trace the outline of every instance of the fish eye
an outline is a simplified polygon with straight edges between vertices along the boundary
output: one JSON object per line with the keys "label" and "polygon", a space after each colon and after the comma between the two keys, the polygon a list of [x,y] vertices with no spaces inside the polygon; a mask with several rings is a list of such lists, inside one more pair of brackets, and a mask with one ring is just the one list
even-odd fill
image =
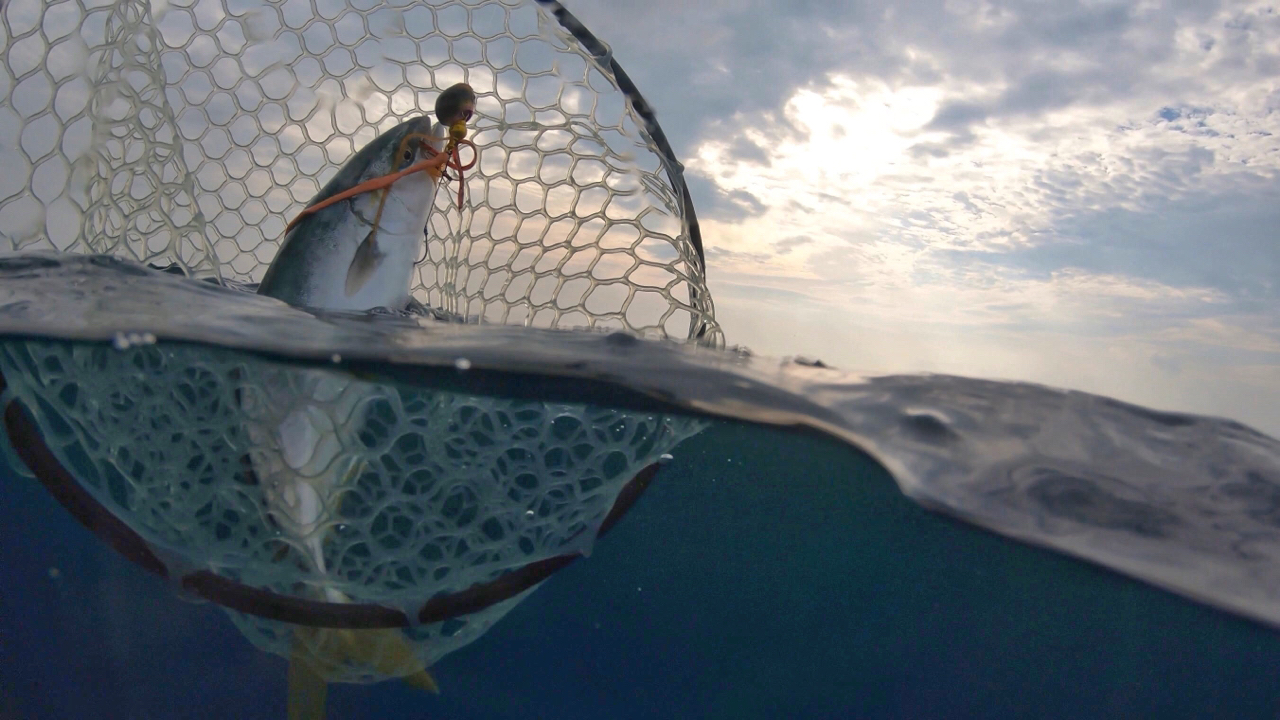
{"label": "fish eye", "polygon": [[403,154],[403,159],[406,163],[413,159],[413,153],[412,149],[406,149]]}

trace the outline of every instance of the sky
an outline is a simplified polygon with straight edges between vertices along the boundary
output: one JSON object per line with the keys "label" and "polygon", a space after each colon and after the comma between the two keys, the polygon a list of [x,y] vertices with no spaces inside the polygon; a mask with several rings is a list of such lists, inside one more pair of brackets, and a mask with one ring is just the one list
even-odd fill
{"label": "sky", "polygon": [[1035,382],[1104,394],[1152,407],[1226,416],[1280,435],[1280,10],[1261,2],[987,2],[980,0],[806,2],[566,0],[566,6],[606,43],[652,105],[686,170],[706,245],[709,283],[728,341],[767,355],[816,357],[843,369],[877,372],[926,371]]}

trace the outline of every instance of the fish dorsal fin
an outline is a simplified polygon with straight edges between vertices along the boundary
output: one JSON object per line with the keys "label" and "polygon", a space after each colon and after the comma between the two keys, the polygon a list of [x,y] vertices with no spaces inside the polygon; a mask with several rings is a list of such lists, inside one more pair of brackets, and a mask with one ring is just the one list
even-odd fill
{"label": "fish dorsal fin", "polygon": [[354,296],[365,285],[375,272],[384,256],[378,247],[376,241],[377,230],[376,226],[358,247],[347,274],[345,285],[345,292],[348,297]]}

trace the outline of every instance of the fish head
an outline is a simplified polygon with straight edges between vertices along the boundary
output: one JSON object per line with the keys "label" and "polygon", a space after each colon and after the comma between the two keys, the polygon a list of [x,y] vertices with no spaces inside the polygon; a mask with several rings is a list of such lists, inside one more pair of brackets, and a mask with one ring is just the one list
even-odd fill
{"label": "fish head", "polygon": [[[400,178],[384,191],[368,192],[353,199],[354,209],[370,223],[376,221],[380,234],[407,235],[421,235],[434,200],[434,195],[440,176],[439,170],[431,169],[411,173]],[[362,171],[350,179],[350,187],[399,172],[434,157],[443,150],[446,139],[434,132],[430,116],[421,116],[404,122],[375,139],[361,152],[370,151]],[[334,190],[341,193],[346,187]]]}
{"label": "fish head", "polygon": [[[429,114],[411,118],[384,132],[366,145],[344,165],[344,170],[351,169],[359,170],[346,178],[350,185],[384,176],[401,170],[421,160],[428,159],[443,148],[444,138],[433,131],[433,123]],[[433,150],[427,151],[428,145]]]}

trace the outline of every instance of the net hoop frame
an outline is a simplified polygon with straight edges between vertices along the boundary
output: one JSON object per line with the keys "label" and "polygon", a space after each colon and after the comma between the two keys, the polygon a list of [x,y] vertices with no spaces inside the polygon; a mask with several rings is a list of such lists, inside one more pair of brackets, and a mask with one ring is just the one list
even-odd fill
{"label": "net hoop frame", "polygon": [[[552,14],[564,30],[571,34],[598,64],[611,72],[618,88],[630,103],[636,114],[643,122],[642,132],[648,134],[656,147],[668,178],[679,197],[683,214],[688,226],[689,240],[697,255],[705,283],[707,270],[704,247],[692,197],[684,177],[684,166],[676,157],[675,153],[657,119],[655,112],[605,43],[600,40],[558,0],[534,0]],[[705,318],[696,330],[691,328],[689,341],[700,344],[708,340],[709,326]],[[691,286],[691,300],[695,300],[697,289]],[[699,323],[695,315],[692,322]]]}

